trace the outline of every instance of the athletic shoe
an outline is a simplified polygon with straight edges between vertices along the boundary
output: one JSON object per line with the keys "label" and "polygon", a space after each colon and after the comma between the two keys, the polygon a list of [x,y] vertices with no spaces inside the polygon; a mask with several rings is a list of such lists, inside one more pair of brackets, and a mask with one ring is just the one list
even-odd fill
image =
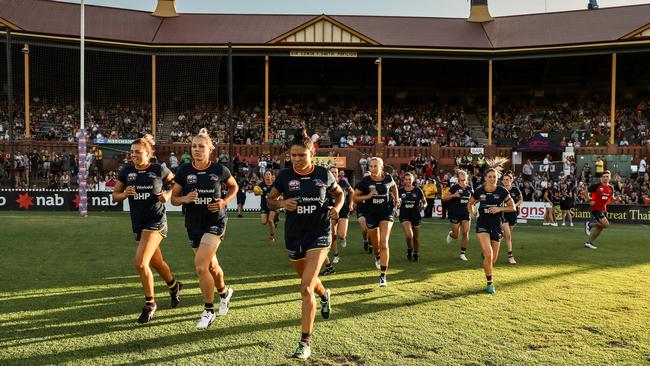
{"label": "athletic shoe", "polygon": [[244,216],[242,214],[238,214],[238,218],[242,218]]}
{"label": "athletic shoe", "polygon": [[584,247],[590,249],[596,249],[598,248],[591,243],[588,242],[584,244]]}
{"label": "athletic shoe", "polygon": [[368,254],[374,254],[374,251],[372,245],[369,245],[368,250]]}
{"label": "athletic shoe", "polygon": [[157,305],[154,303],[150,304],[152,305],[150,305],[145,304],[144,308],[143,306],[142,312],[140,316],[137,321],[138,323],[143,324],[147,323],[153,318],[154,314],[157,309]]}
{"label": "athletic shoe", "polygon": [[324,319],[328,319],[330,315],[331,310],[330,291],[329,289],[326,289],[327,300],[323,301],[321,298],[321,314],[323,318]]}
{"label": "athletic shoe", "polygon": [[419,254],[413,254],[413,262],[419,262]]}
{"label": "athletic shoe", "polygon": [[553,222],[555,223],[551,223],[550,226],[557,227],[558,226],[557,222]]}
{"label": "athletic shoe", "polygon": [[292,358],[298,359],[305,360],[309,358],[311,354],[311,349],[308,343],[302,342],[303,341],[299,342],[298,346],[296,350],[291,357]]}
{"label": "athletic shoe", "polygon": [[487,293],[490,294],[494,294],[496,292],[494,284],[488,284],[487,287]]}
{"label": "athletic shoe", "polygon": [[413,256],[411,251],[407,251],[407,256],[406,256],[408,261],[410,262],[413,261]]}
{"label": "athletic shoe", "polygon": [[171,308],[175,308],[179,305],[180,301],[180,293],[183,287],[183,283],[179,281],[176,281],[176,286],[171,290],[170,291],[171,304]]}
{"label": "athletic shoe", "polygon": [[516,259],[515,261],[514,257],[509,257],[508,260],[509,264],[513,265],[517,264]]}
{"label": "athletic shoe", "polygon": [[551,224],[546,222],[545,222],[544,221],[543,226],[548,226]]}
{"label": "athletic shoe", "polygon": [[574,225],[573,221],[572,223],[571,221],[570,226],[573,227]]}
{"label": "athletic shoe", "polygon": [[375,259],[376,270],[377,269],[381,269],[380,260],[381,259]]}
{"label": "athletic shoe", "polygon": [[449,231],[447,237],[446,236],[446,241],[448,244],[452,242],[453,241],[453,237],[451,237],[452,231]]}
{"label": "athletic shoe", "polygon": [[460,254],[459,257],[462,261],[467,261],[468,259],[465,254]]}
{"label": "athletic shoe", "polygon": [[229,309],[229,303],[231,298],[234,291],[231,287],[229,287],[224,298],[220,296],[220,304],[218,312],[219,317],[220,316],[224,316],[228,313]]}
{"label": "athletic shoe", "polygon": [[566,226],[566,223],[564,222],[562,222],[562,226]]}
{"label": "athletic shoe", "polygon": [[369,248],[369,243],[366,241],[364,241],[364,247],[363,245],[364,251],[365,252],[367,252]]}
{"label": "athletic shoe", "polygon": [[207,329],[214,321],[216,317],[214,312],[209,311],[205,309],[202,313],[200,318],[196,326],[197,329]]}
{"label": "athletic shoe", "polygon": [[380,275],[379,282],[379,286],[382,287],[387,287],[387,280],[385,275]]}
{"label": "athletic shoe", "polygon": [[274,235],[269,235],[268,238],[269,244],[274,245],[276,240]]}
{"label": "athletic shoe", "polygon": [[330,275],[336,273],[334,267],[327,268],[327,266],[320,274],[320,275],[325,276]]}
{"label": "athletic shoe", "polygon": [[585,230],[585,234],[588,236],[590,236],[590,221],[586,221],[585,224],[584,228]]}
{"label": "athletic shoe", "polygon": [[336,256],[333,256],[332,263],[334,264],[338,264],[340,261],[340,257],[338,255],[334,255]]}
{"label": "athletic shoe", "polygon": [[339,242],[342,248],[345,248],[347,245],[347,240],[343,239],[339,239]]}

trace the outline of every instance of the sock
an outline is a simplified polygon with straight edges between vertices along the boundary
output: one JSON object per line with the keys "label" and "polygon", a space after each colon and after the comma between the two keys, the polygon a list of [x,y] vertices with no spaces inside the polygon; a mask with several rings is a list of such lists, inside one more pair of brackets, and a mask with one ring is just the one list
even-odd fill
{"label": "sock", "polygon": [[513,257],[512,251],[510,251],[508,252],[509,258],[512,257]]}
{"label": "sock", "polygon": [[310,333],[301,333],[301,338],[300,342],[302,342],[308,344],[309,344],[311,335]]}
{"label": "sock", "polygon": [[220,298],[225,298],[227,295],[227,291],[228,287],[225,286],[221,289],[217,289],[218,295],[219,293]]}
{"label": "sock", "polygon": [[487,284],[489,285],[493,283],[492,280],[492,275],[487,276],[486,274]]}
{"label": "sock", "polygon": [[176,286],[176,282],[175,278],[171,278],[173,279],[167,282],[166,283],[168,287],[169,288],[171,289]]}
{"label": "sock", "polygon": [[[328,301],[329,299],[330,298],[325,295],[321,295],[319,296],[322,302],[323,301]],[[327,292],[324,293],[327,294]]]}
{"label": "sock", "polygon": [[466,252],[467,248],[463,247],[461,247],[461,254],[465,254]]}
{"label": "sock", "polygon": [[380,266],[381,275],[384,276],[386,275],[387,267],[388,266]]}
{"label": "sock", "polygon": [[337,253],[333,253],[334,258],[335,257],[338,257],[340,255]]}
{"label": "sock", "polygon": [[326,263],[326,267],[328,270],[332,270],[333,268],[333,266],[331,262],[327,264]]}
{"label": "sock", "polygon": [[345,247],[347,244],[346,239],[343,239],[339,238],[338,240],[341,245],[341,246]]}
{"label": "sock", "polygon": [[145,296],[145,305],[151,305],[155,304],[155,300],[153,296]]}
{"label": "sock", "polygon": [[407,252],[409,256],[410,255],[413,254],[413,249],[411,248],[407,248]]}
{"label": "sock", "polygon": [[414,257],[418,257],[419,253],[420,252],[414,251],[413,254]]}
{"label": "sock", "polygon": [[375,255],[376,262],[377,261],[381,260],[380,259],[380,256],[379,255]]}
{"label": "sock", "polygon": [[209,311],[210,312],[214,313],[214,303],[205,303],[204,306],[205,310]]}

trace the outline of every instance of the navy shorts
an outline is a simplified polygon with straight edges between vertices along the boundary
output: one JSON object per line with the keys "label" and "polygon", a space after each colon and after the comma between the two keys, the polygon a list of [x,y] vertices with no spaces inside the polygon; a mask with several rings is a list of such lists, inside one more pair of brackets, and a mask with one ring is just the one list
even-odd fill
{"label": "navy shorts", "polygon": [[489,233],[491,241],[495,241],[500,242],[502,239],[503,235],[503,231],[501,226],[495,227],[481,227],[483,226],[477,224],[476,233]]}
{"label": "navy shorts", "polygon": [[301,260],[305,258],[308,251],[315,250],[329,249],[332,239],[331,230],[326,233],[322,233],[310,240],[286,240],[285,245],[289,259],[293,261]]}
{"label": "navy shorts", "polygon": [[366,222],[368,229],[373,229],[378,227],[380,222],[382,221],[386,221],[393,222],[395,217],[391,214],[377,215],[367,214],[365,216],[366,218]]}
{"label": "navy shorts", "polygon": [[406,222],[407,221],[411,222],[412,227],[413,226],[420,226],[421,222],[421,217],[419,213],[410,213],[412,214],[399,215],[399,219],[400,223]]}
{"label": "navy shorts", "polygon": [[260,213],[263,214],[269,214],[270,212],[270,211],[267,207],[264,207],[260,208]]}
{"label": "navy shorts", "polygon": [[458,224],[462,222],[463,221],[469,221],[471,220],[469,214],[470,213],[458,214],[457,214],[449,212],[448,214],[450,223],[454,224]]}
{"label": "navy shorts", "polygon": [[591,211],[592,216],[597,220],[599,221],[604,218],[606,217],[605,214],[605,212],[601,211],[594,210],[596,211]]}
{"label": "navy shorts", "polygon": [[517,213],[515,212],[505,212],[504,214],[503,212],[503,217],[504,223],[509,223],[507,224],[511,227],[514,227],[517,223]]}
{"label": "navy shorts", "polygon": [[222,221],[214,223],[202,225],[198,225],[191,227],[187,228],[188,237],[190,241],[191,246],[195,249],[199,247],[201,239],[204,234],[209,234],[218,236],[222,241],[224,236],[226,227],[226,221]]}
{"label": "navy shorts", "polygon": [[167,222],[165,218],[161,219],[157,219],[144,223],[132,224],[132,227],[136,243],[140,241],[143,230],[156,231],[160,233],[163,237],[167,237],[168,229]]}
{"label": "navy shorts", "polygon": [[341,209],[338,216],[339,216],[339,219],[347,219],[349,218],[349,214],[350,212],[348,207],[344,203],[344,205]]}
{"label": "navy shorts", "polygon": [[246,200],[246,194],[239,194],[239,192],[236,196],[236,200],[238,205],[244,205]]}

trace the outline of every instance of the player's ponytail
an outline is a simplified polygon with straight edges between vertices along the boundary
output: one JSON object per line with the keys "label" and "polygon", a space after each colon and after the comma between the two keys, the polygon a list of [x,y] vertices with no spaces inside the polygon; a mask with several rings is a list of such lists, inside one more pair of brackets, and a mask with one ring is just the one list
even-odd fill
{"label": "player's ponytail", "polygon": [[293,136],[293,140],[291,142],[291,146],[301,146],[313,152],[314,152],[314,144],[307,132],[304,126],[295,131]]}
{"label": "player's ponytail", "polygon": [[508,170],[503,174],[503,178],[504,177],[508,176],[509,177],[513,180],[514,180],[514,175],[512,171],[513,170]]}
{"label": "player's ponytail", "polygon": [[139,144],[143,145],[145,148],[149,156],[153,155],[154,150],[153,146],[155,145],[155,141],[154,137],[150,134],[146,134],[140,138],[137,139],[132,142],[132,145]]}
{"label": "player's ponytail", "polygon": [[501,178],[505,163],[508,162],[508,159],[504,157],[497,157],[493,159],[487,159],[486,162],[489,168],[486,171],[486,175],[491,171],[495,172],[497,179]]}

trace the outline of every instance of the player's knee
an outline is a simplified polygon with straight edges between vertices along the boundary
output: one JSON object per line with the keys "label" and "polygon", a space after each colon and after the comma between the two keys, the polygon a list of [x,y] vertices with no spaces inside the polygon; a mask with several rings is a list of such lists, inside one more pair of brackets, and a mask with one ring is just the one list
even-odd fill
{"label": "player's knee", "polygon": [[134,266],[139,273],[145,273],[147,270],[147,264],[142,261],[138,260],[137,259],[134,263]]}
{"label": "player's knee", "polygon": [[300,292],[302,297],[307,297],[307,298],[315,296],[314,295],[314,285],[311,283],[301,283]]}
{"label": "player's knee", "polygon": [[600,224],[602,228],[608,228],[610,225],[608,221],[606,220],[602,220],[604,221],[600,221]]}

